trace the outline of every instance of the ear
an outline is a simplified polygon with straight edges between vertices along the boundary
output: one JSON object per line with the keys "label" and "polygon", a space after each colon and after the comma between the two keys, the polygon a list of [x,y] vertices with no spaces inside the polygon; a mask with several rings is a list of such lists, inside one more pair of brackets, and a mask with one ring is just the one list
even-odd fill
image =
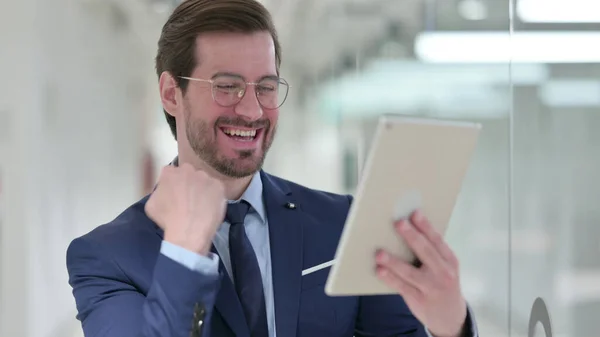
{"label": "ear", "polygon": [[175,78],[168,72],[166,71],[161,74],[159,81],[159,87],[161,100],[164,110],[172,116],[176,117],[179,113],[180,108],[182,105],[182,95],[181,90],[177,84]]}

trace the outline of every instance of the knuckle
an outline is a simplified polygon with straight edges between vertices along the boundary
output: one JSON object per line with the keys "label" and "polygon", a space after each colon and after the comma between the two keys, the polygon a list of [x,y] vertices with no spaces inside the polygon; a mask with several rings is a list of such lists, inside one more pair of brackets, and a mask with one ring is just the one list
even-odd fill
{"label": "knuckle", "polygon": [[417,270],[413,268],[403,268],[403,273],[410,279],[416,279],[418,275],[417,274]]}
{"label": "knuckle", "polygon": [[431,235],[431,240],[435,245],[439,245],[443,243],[444,243],[444,239],[442,235],[437,231],[433,229],[432,228]]}
{"label": "knuckle", "polygon": [[173,167],[170,166],[166,166],[162,168],[160,176],[164,179],[166,177],[172,174],[173,172]]}
{"label": "knuckle", "polygon": [[417,249],[418,249],[426,255],[429,256],[432,252],[431,246],[427,244],[427,242],[423,239],[425,238],[418,236],[420,237],[415,238],[415,245]]}
{"label": "knuckle", "polygon": [[152,198],[150,198],[146,203],[144,206],[144,209],[147,214],[148,214],[152,213],[153,209],[154,209],[153,204]]}
{"label": "knuckle", "polygon": [[417,274],[417,270],[411,267],[413,266],[409,265],[408,265],[400,261],[399,259],[393,258],[392,261],[391,267],[394,271],[400,275],[406,276],[406,277],[410,278],[414,278]]}
{"label": "knuckle", "polygon": [[456,273],[452,270],[448,268],[446,268],[442,273],[441,277],[442,285],[445,287],[449,287],[453,286],[456,282]]}
{"label": "knuckle", "polygon": [[416,246],[419,244],[418,239],[418,238],[413,231],[407,231],[401,234],[400,235],[409,243],[411,243]]}
{"label": "knuckle", "polygon": [[144,209],[146,214],[151,220],[155,221],[158,219],[156,219],[158,211],[157,207],[156,202],[151,199],[145,205]]}
{"label": "knuckle", "polygon": [[411,293],[415,301],[421,305],[422,306],[426,304],[427,302],[426,294],[425,293],[413,290]]}
{"label": "knuckle", "polygon": [[421,234],[416,230],[413,230],[408,233],[414,242],[420,246],[423,246],[425,243],[425,239],[423,235]]}

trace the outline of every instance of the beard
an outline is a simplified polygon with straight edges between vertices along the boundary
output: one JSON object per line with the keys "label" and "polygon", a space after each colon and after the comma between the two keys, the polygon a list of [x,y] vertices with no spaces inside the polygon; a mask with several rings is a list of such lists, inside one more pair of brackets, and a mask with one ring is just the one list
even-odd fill
{"label": "beard", "polygon": [[[274,138],[276,127],[271,128],[270,121],[267,119],[258,120],[253,122],[248,122],[240,118],[220,117],[213,123],[199,119],[193,121],[191,117],[190,109],[186,108],[184,112],[186,129],[186,136],[191,148],[194,152],[201,160],[221,174],[228,177],[235,178],[243,178],[254,174],[262,168],[265,158]],[[259,150],[245,150],[237,151],[237,158],[227,158],[219,152],[217,141],[217,132],[221,132],[218,127],[223,124],[250,128],[263,128],[263,139]],[[258,155],[255,152],[260,151]]]}

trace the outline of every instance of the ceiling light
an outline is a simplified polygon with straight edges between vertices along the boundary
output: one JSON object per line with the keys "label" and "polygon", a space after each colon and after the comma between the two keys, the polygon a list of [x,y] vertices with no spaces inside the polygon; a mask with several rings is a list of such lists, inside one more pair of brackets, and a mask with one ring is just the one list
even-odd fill
{"label": "ceiling light", "polygon": [[523,63],[595,63],[600,62],[600,48],[595,47],[600,45],[600,32],[557,32],[546,31],[542,32],[515,32],[512,36],[505,32],[443,32],[423,33],[415,39],[415,53],[419,59],[426,62],[443,63],[506,63],[510,62]]}
{"label": "ceiling light", "polygon": [[572,79],[557,79],[546,82],[537,90],[541,101],[546,105],[552,107],[561,107],[565,108],[574,107],[600,107],[600,81],[594,80]]}
{"label": "ceiling light", "polygon": [[529,22],[564,23],[591,23],[600,22],[600,2],[593,0],[572,0],[568,1],[562,0],[518,0],[516,9],[517,15],[522,21]]}

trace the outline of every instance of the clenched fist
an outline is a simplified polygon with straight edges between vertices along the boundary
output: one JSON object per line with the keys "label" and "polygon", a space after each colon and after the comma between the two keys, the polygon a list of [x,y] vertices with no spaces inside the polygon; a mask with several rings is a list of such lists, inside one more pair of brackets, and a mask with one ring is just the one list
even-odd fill
{"label": "clenched fist", "polygon": [[224,219],[227,201],[225,196],[223,184],[218,180],[211,177],[203,171],[198,171],[188,164],[183,164],[179,167],[167,166],[162,170],[156,190],[152,193],[145,206],[145,211],[148,217],[164,230],[164,240],[173,244],[202,255],[207,255],[210,249],[212,241],[218,227]]}

